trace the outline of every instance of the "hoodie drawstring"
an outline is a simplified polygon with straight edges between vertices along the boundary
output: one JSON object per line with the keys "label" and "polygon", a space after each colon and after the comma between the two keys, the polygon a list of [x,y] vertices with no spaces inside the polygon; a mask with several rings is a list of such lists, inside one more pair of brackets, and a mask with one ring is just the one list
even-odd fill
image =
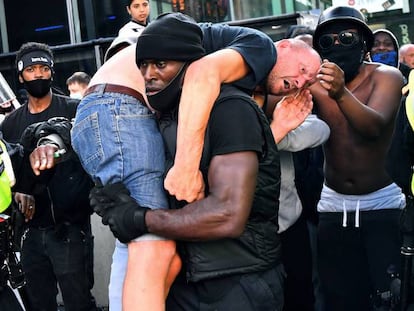
{"label": "hoodie drawstring", "polygon": [[[359,222],[360,214],[360,200],[358,200],[357,203],[355,213],[355,227],[358,228],[359,228],[360,224]],[[342,206],[343,210],[343,220],[342,227],[347,227],[347,216],[346,203],[344,199],[343,202]]]}
{"label": "hoodie drawstring", "polygon": [[345,200],[343,200],[343,222],[342,226],[345,227],[347,227],[347,215],[345,203]]}
{"label": "hoodie drawstring", "polygon": [[355,227],[358,228],[359,228],[359,224],[360,208],[360,200],[358,200],[355,213]]}

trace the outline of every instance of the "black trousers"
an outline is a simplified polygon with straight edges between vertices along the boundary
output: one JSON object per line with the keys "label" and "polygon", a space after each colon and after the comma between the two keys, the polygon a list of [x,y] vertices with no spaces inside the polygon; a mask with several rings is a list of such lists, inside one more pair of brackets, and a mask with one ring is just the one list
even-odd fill
{"label": "black trousers", "polygon": [[306,221],[304,217],[300,217],[294,224],[285,231],[280,234],[282,245],[282,260],[287,276],[285,284],[285,302],[284,311],[313,311],[315,302],[312,278],[312,257],[309,233]]}
{"label": "black trousers", "polygon": [[6,286],[0,289],[0,304],[1,310],[14,311],[23,311],[22,307],[18,301],[14,293],[10,287]]}
{"label": "black trousers", "polygon": [[401,258],[400,254],[401,238],[399,223],[401,210],[380,210],[360,212],[360,227],[354,227],[355,212],[348,213],[348,227],[342,227],[342,213],[320,213],[318,231],[318,259],[319,273],[326,304],[327,311],[364,311],[375,310],[374,304],[380,304],[378,294],[389,292],[392,280],[389,274],[392,268],[397,274],[400,270]]}
{"label": "black trousers", "polygon": [[169,311],[258,311],[281,311],[283,307],[283,285],[285,274],[282,264],[277,265],[279,266],[264,272],[238,275],[197,282],[187,282],[181,274],[174,283],[167,299],[166,310]]}
{"label": "black trousers", "polygon": [[93,250],[92,237],[90,233],[85,228],[85,232],[80,226],[72,225],[63,226],[58,230],[54,227],[43,229],[31,228],[24,234],[21,259],[27,282],[26,288],[28,293],[28,297],[34,311],[42,310],[53,311],[57,310],[57,305],[56,296],[58,292],[57,285],[58,283],[62,293],[62,296],[66,311],[88,311],[97,309],[90,290],[94,280],[90,280],[92,273],[90,260],[93,260],[92,254]]}

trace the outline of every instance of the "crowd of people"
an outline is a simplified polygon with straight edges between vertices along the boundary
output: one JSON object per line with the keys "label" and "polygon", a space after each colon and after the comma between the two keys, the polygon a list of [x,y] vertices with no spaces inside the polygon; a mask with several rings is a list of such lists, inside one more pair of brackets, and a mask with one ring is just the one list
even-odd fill
{"label": "crowd of people", "polygon": [[27,283],[26,310],[56,310],[58,285],[67,311],[98,310],[93,294],[93,241],[90,218],[94,210],[117,239],[112,259],[109,293],[109,310],[235,310],[334,311],[403,310],[414,301],[414,295],[403,286],[394,286],[396,279],[413,290],[414,276],[401,259],[400,247],[414,247],[414,228],[407,227],[407,217],[414,216],[411,169],[414,164],[414,135],[409,121],[414,103],[408,85],[413,84],[414,44],[400,46],[394,34],[386,29],[371,30],[362,13],[352,7],[334,6],[321,13],[316,28],[293,27],[282,40],[274,42],[265,34],[250,28],[198,22],[183,13],[164,13],[149,23],[149,4],[147,0],[132,0],[126,8],[132,19],[121,30],[106,54],[104,63],[92,77],[82,72],[76,72],[66,80],[71,97],[55,94],[51,89],[54,73],[54,55],[46,44],[31,42],[22,45],[16,56],[16,70],[28,96],[27,102],[6,117],[0,128],[5,142],[23,145],[32,165],[19,165],[17,179],[25,178],[14,189],[14,208],[21,216],[21,260]]}

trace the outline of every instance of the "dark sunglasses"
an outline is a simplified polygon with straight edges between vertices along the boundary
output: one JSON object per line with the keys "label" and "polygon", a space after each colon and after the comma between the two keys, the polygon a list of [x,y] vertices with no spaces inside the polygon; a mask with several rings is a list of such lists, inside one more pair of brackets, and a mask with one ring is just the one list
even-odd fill
{"label": "dark sunglasses", "polygon": [[354,45],[360,41],[360,37],[359,37],[358,33],[350,31],[343,31],[338,34],[325,34],[320,36],[319,41],[319,47],[322,49],[328,49],[332,47],[335,43],[335,40],[338,40],[341,45],[346,46],[350,46]]}

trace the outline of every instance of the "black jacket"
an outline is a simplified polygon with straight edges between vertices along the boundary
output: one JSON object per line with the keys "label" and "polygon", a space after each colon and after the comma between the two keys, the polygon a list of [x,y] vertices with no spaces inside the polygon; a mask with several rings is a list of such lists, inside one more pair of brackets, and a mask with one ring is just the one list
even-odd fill
{"label": "black jacket", "polygon": [[[93,185],[92,181],[83,169],[77,156],[73,152],[67,160],[59,164],[53,169],[43,172],[40,178],[35,177],[26,159],[17,174],[19,180],[17,188],[12,190],[24,193],[34,195],[36,204],[36,210],[33,218],[28,224],[28,226],[37,227],[45,227],[66,222],[74,224],[84,224],[89,223],[92,210],[89,204],[89,192]],[[27,104],[23,105],[6,117],[1,125],[1,129],[5,140],[12,143],[19,142],[21,135],[27,126],[31,124],[47,120],[53,117],[64,117],[70,120],[75,117],[76,109],[79,101],[71,99],[69,97],[53,94],[51,105],[45,110],[40,113],[35,114],[31,114],[28,109]]]}

